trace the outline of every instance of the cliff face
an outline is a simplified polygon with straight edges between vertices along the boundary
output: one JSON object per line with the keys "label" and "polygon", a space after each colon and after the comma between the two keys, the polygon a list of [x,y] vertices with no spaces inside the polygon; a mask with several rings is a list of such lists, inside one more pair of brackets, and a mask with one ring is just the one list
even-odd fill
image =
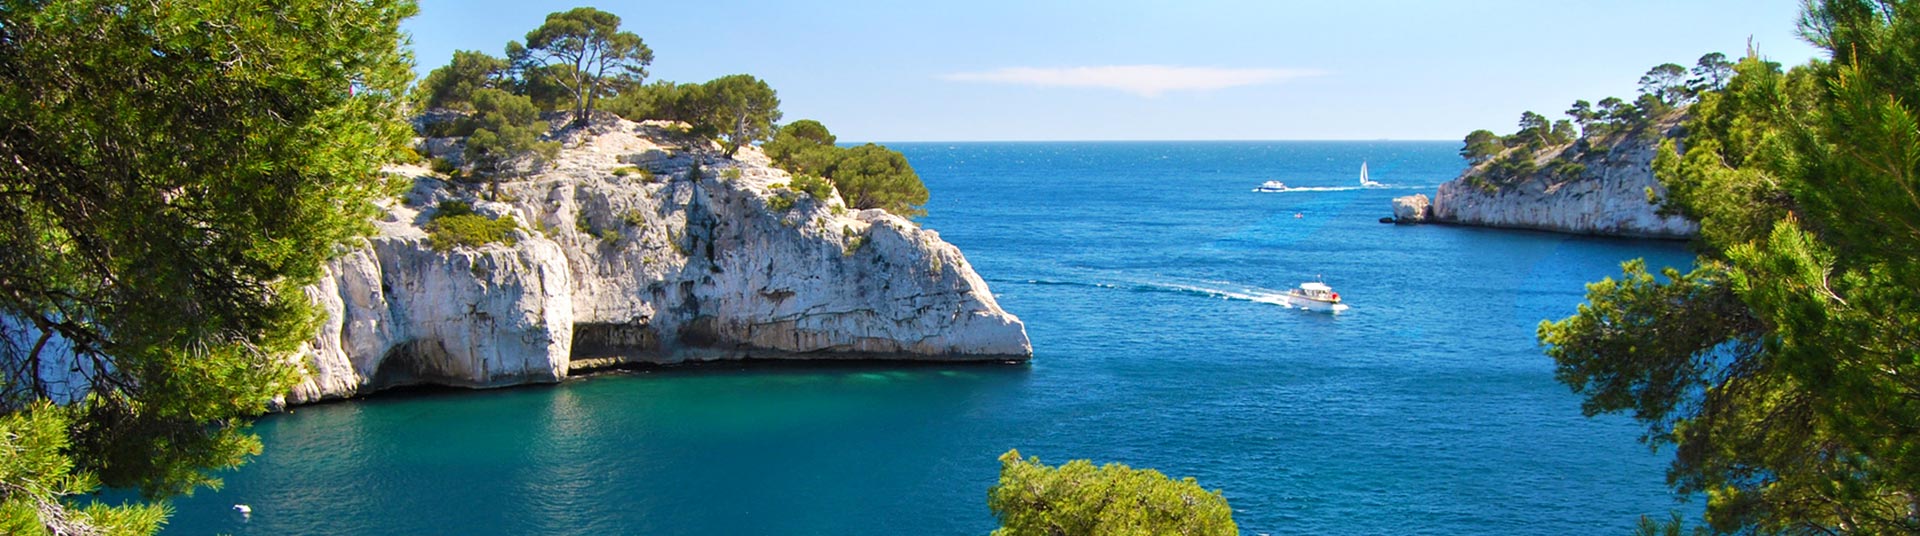
{"label": "cliff face", "polygon": [[[1509,181],[1488,180],[1486,164],[1469,169],[1458,178],[1440,185],[1431,205],[1430,221],[1489,227],[1530,229],[1590,235],[1678,239],[1696,236],[1699,225],[1682,217],[1657,214],[1658,206],[1648,201],[1647,189],[1651,188],[1657,198],[1666,194],[1650,167],[1662,140],[1679,135],[1675,118],[1646,129],[1605,138],[1583,140],[1589,150],[1579,151],[1580,143],[1545,151],[1538,158],[1541,170]],[[1555,173],[1552,163],[1568,160],[1583,167],[1580,172],[1568,174]]]}
{"label": "cliff face", "polygon": [[[513,216],[525,226],[515,244],[434,251],[421,228],[442,199],[473,200],[485,187],[451,185],[416,167],[402,170],[420,176],[403,203],[395,203],[367,246],[331,262],[328,278],[308,291],[330,318],[304,354],[310,377],[287,397],[290,404],[347,396],[393,386],[421,383],[477,387],[556,381],[578,370],[623,364],[754,358],[868,358],[934,360],[1025,360],[1032,352],[1021,321],[1002,309],[959,251],[931,231],[880,210],[851,211],[836,195],[824,201],[786,191],[793,204],[771,203],[789,177],[750,146],[729,159],[709,142],[685,139],[659,127],[622,121],[564,134],[562,152],[545,171],[499,185],[501,202],[475,202],[476,213]],[[427,143],[439,156],[456,157],[458,143]]]}

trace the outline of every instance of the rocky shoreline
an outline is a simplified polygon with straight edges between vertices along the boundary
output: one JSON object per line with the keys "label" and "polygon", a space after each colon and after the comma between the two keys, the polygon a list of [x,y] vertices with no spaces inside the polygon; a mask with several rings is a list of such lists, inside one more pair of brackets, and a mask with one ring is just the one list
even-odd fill
{"label": "rocky shoreline", "polygon": [[[561,154],[539,172],[498,184],[498,201],[480,201],[481,186],[453,182],[420,166],[393,170],[415,178],[413,191],[387,206],[375,237],[329,264],[326,278],[307,291],[329,318],[301,355],[309,375],[285,398],[289,405],[349,397],[405,385],[439,385],[479,388],[560,381],[578,372],[613,367],[737,359],[869,359],[935,361],[1025,361],[1032,351],[1021,320],[1003,310],[958,249],[912,222],[879,210],[852,210],[835,194],[824,200],[802,195],[790,205],[772,202],[789,176],[751,146],[728,158],[716,143],[675,134],[666,124],[614,121],[558,134]],[[434,250],[423,227],[440,201],[467,201],[478,214],[523,222],[512,243]],[[459,140],[440,139],[423,142],[435,158],[458,159]]]}
{"label": "rocky shoreline", "polygon": [[[1536,157],[1538,171],[1509,181],[1491,181],[1487,164],[1470,167],[1459,177],[1440,185],[1432,199],[1421,193],[1392,199],[1394,223],[1440,223],[1497,228],[1524,229],[1584,235],[1683,240],[1697,236],[1699,225],[1679,215],[1660,214],[1658,202],[1667,192],[1651,168],[1663,140],[1682,138],[1684,133],[1677,116],[1644,130],[1602,138],[1588,138],[1540,152]],[[1571,174],[1556,173],[1554,163],[1571,162],[1580,171]]]}

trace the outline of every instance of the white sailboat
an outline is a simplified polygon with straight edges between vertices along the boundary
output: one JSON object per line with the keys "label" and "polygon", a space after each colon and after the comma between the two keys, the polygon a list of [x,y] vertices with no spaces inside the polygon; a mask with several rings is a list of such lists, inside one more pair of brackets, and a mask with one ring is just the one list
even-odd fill
{"label": "white sailboat", "polygon": [[1360,183],[1363,188],[1377,188],[1384,187],[1384,185],[1378,182],[1370,180],[1369,177],[1367,164],[1364,160],[1360,170]]}

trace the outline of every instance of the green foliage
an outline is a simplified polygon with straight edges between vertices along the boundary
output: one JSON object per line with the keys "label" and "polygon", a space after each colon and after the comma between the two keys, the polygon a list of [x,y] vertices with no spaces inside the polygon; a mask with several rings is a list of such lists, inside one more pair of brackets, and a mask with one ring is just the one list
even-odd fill
{"label": "green foliage", "polygon": [[1559,120],[1554,122],[1549,134],[1549,145],[1557,146],[1571,143],[1578,135],[1572,123],[1567,120]]}
{"label": "green foliage", "polygon": [[434,172],[443,174],[452,175],[459,171],[459,167],[452,162],[444,158],[435,157],[429,163],[429,168]]}
{"label": "green foliage", "polygon": [[636,87],[623,92],[608,103],[608,110],[632,121],[659,120],[685,122],[693,127],[688,133],[704,137],[718,134],[718,128],[708,123],[718,106],[713,94],[704,84],[683,84],[666,81],[659,81],[652,84]]}
{"label": "green foliage", "polygon": [[794,207],[795,199],[791,191],[779,190],[768,197],[766,204],[771,211],[778,212],[784,212]]}
{"label": "green foliage", "polygon": [[711,95],[714,105],[710,117],[703,118],[705,123],[717,129],[726,142],[727,156],[732,157],[740,146],[767,140],[773,133],[773,125],[782,117],[776,92],[765,82],[749,75],[738,74],[720,77],[704,84],[704,89]]}
{"label": "green foliage", "polygon": [[96,504],[77,509],[57,502],[57,498],[89,493],[99,486],[90,473],[77,470],[65,451],[70,447],[68,429],[74,424],[72,411],[42,400],[0,416],[0,533],[22,535],[78,534],[90,529],[113,535],[141,535],[156,532],[168,513],[164,504],[111,506]]}
{"label": "green foliage", "polygon": [[384,199],[405,199],[406,195],[415,187],[415,177],[401,174],[388,173],[384,175],[382,181],[383,191],[380,197]]}
{"label": "green foliage", "polygon": [[1678,64],[1666,63],[1651,68],[1639,81],[1642,95],[1652,98],[1654,102],[1670,107],[1679,105],[1691,98],[1686,82],[1687,70]]}
{"label": "green foliage", "polygon": [[780,128],[771,140],[762,147],[776,166],[796,175],[826,173],[836,164],[844,151],[834,145],[836,138],[821,123],[811,120],[800,120]]}
{"label": "green foliage", "polygon": [[1717,52],[1712,52],[1702,56],[1691,70],[1694,77],[1688,80],[1689,91],[1695,94],[1721,90],[1734,74],[1734,63],[1728,60],[1725,54]]}
{"label": "green foliage", "polygon": [[1599,115],[1589,101],[1583,99],[1575,101],[1565,113],[1582,131],[1583,135],[1589,124],[1599,119]]}
{"label": "green foliage", "polygon": [[723,170],[721,174],[722,179],[731,181],[740,179],[743,175],[741,169],[736,167],[730,167]]}
{"label": "green foliage", "polygon": [[1575,179],[1585,172],[1586,168],[1584,164],[1568,159],[1557,159],[1550,164],[1550,171],[1553,176],[1561,180],[1570,180]]}
{"label": "green foliage", "polygon": [[620,30],[621,20],[617,15],[588,7],[579,7],[568,11],[550,13],[542,25],[526,35],[524,45],[517,41],[509,43],[507,53],[514,65],[524,71],[538,71],[544,76],[540,79],[556,85],[571,97],[574,122],[579,125],[587,122],[599,99],[618,93],[621,88],[639,85],[647,75],[645,68],[653,61],[653,53],[636,34]]}
{"label": "green foliage", "polygon": [[445,251],[458,247],[476,247],[496,243],[512,246],[517,242],[512,232],[520,228],[517,220],[509,215],[496,220],[471,212],[464,203],[459,203],[455,209],[449,209],[449,202],[442,202],[440,211],[422,228],[427,231],[430,246],[437,251]]}
{"label": "green foliage", "polygon": [[823,202],[831,198],[833,194],[833,186],[831,182],[818,176],[806,174],[800,174],[791,179],[789,187],[797,191],[805,192],[810,196]]}
{"label": "green foliage", "polygon": [[1507,153],[1487,166],[1484,175],[1496,189],[1501,184],[1509,183],[1521,180],[1538,170],[1538,166],[1531,151],[1517,150]]}
{"label": "green foliage", "polygon": [[1920,43],[1920,5],[1833,0],[1811,4],[1801,25],[1812,42],[1831,52],[1831,60],[1783,71],[1752,56],[1736,63],[1723,91],[1701,96],[1687,125],[1691,136],[1684,156],[1666,146],[1655,170],[1670,192],[1668,209],[1698,217],[1703,229],[1695,269],[1652,276],[1641,263],[1627,263],[1623,279],[1594,283],[1577,315],[1540,326],[1562,381],[1582,395],[1586,413],[1628,412],[1647,426],[1646,442],[1674,447],[1669,479],[1677,491],[1706,496],[1706,522],[1717,533],[1911,534],[1920,524],[1913,506],[1920,487],[1920,434],[1911,424],[1920,421],[1920,330],[1920,213],[1920,107],[1920,66],[1911,55]]}
{"label": "green foliage", "polygon": [[1525,147],[1528,152],[1536,151],[1551,144],[1551,123],[1543,116],[1531,111],[1525,111],[1519,121],[1519,131],[1512,135],[1504,138],[1508,147]]}
{"label": "green foliage", "polygon": [[[542,111],[571,110],[575,102],[570,89],[562,81],[572,79],[573,73],[568,65],[539,66],[533,65],[520,65],[516,70],[519,76],[511,80],[509,88],[514,94],[526,96],[533,105]],[[597,103],[597,107],[605,105]]]}
{"label": "green foliage", "polygon": [[447,200],[439,203],[432,218],[424,228],[428,233],[430,246],[439,251],[446,251],[456,247],[476,247],[491,243],[516,244],[512,232],[518,228],[518,222],[511,215],[495,221],[475,213],[469,203],[456,200]]}
{"label": "green foliage", "polygon": [[629,209],[622,214],[622,220],[627,226],[638,227],[643,226],[648,222],[648,218],[641,212],[637,210]]}
{"label": "green foliage", "polygon": [[1499,155],[1505,148],[1504,143],[1501,137],[1488,130],[1481,129],[1471,132],[1465,139],[1460,155],[1470,163],[1477,164],[1491,159]]}
{"label": "green foliage", "polygon": [[503,87],[510,67],[505,60],[488,55],[481,51],[455,51],[451,63],[435,69],[424,78],[417,89],[423,107],[427,109],[441,108],[468,111],[473,111],[473,93],[482,89],[499,89]]}
{"label": "green foliage", "polygon": [[914,217],[926,213],[920,207],[928,201],[929,193],[901,153],[870,143],[847,150],[830,171],[830,179],[852,207],[863,209],[879,208],[904,217]]}
{"label": "green foliage", "polygon": [[44,369],[81,367],[94,375],[89,397],[49,414],[49,382],[36,367],[5,367],[0,375],[0,420],[9,454],[0,457],[0,507],[9,531],[21,529],[30,503],[42,529],[63,519],[118,533],[150,533],[160,511],[74,507],[70,496],[100,484],[138,489],[155,499],[218,483],[214,472],[236,466],[260,449],[245,423],[296,382],[297,366],[287,358],[312,336],[318,313],[303,292],[338,246],[369,231],[383,187],[381,165],[402,159],[412,133],[401,117],[401,97],[413,76],[397,23],[415,11],[412,2],[280,0],[269,9],[244,1],[128,2],[101,0],[0,1],[0,162],[0,265],[0,316],[18,321],[0,323],[0,363],[44,363]]}
{"label": "green foliage", "polygon": [[1219,491],[1206,491],[1191,477],[1175,481],[1152,469],[1136,470],[1117,463],[1096,467],[1087,460],[1074,460],[1056,468],[1043,465],[1037,457],[1022,459],[1017,451],[1010,450],[999,458],[1002,466],[998,483],[988,491],[988,505],[1002,525],[993,536],[1194,535],[1237,535],[1230,507]]}
{"label": "green foliage", "polygon": [[559,142],[538,140],[548,129],[547,123],[539,119],[539,111],[527,97],[493,89],[483,89],[473,93],[478,128],[466,141],[464,157],[476,170],[489,173],[497,186],[498,175],[509,174],[515,170],[512,163],[521,157],[531,157],[535,163],[550,160],[559,150]]}
{"label": "green foliage", "polygon": [[598,238],[605,244],[612,244],[616,243],[624,237],[618,229],[609,228],[601,230],[598,234]]}

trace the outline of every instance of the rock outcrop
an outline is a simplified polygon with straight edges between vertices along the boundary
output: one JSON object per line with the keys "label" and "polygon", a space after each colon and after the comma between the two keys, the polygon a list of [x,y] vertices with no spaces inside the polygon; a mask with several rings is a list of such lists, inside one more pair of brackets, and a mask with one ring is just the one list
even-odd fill
{"label": "rock outcrop", "polygon": [[[395,170],[417,176],[414,190],[392,205],[368,244],[331,262],[327,279],[307,291],[330,317],[305,354],[309,375],[286,399],[290,404],[350,396],[388,387],[421,383],[475,387],[558,381],[579,370],[627,364],[758,358],[822,359],[1025,360],[1032,352],[1022,322],[1002,309],[961,253],[933,232],[880,210],[851,210],[836,194],[822,200],[784,188],[790,178],[751,146],[728,158],[712,142],[679,136],[662,124],[619,121],[558,134],[564,149],[543,171],[497,185],[499,202],[477,201],[491,186],[451,183],[418,167]],[[516,232],[514,243],[434,250],[423,229],[440,201],[468,200],[481,215],[512,216],[528,228]],[[452,160],[459,144],[437,139],[422,145]]]}
{"label": "rock outcrop", "polygon": [[[1654,176],[1651,164],[1662,141],[1682,135],[1677,116],[1633,132],[1586,139],[1536,154],[1537,172],[1501,181],[1490,178],[1488,164],[1468,168],[1460,177],[1440,185],[1432,201],[1430,221],[1465,225],[1539,230],[1588,235],[1673,239],[1690,238],[1698,233],[1698,224],[1681,216],[1660,214],[1658,205],[1647,194],[1651,188],[1654,200],[1665,196],[1665,188]],[[1396,219],[1401,209],[1399,199],[1395,200]]]}
{"label": "rock outcrop", "polygon": [[1419,223],[1427,221],[1431,214],[1431,204],[1429,198],[1424,194],[1413,194],[1415,195],[1397,197],[1392,200],[1393,208],[1393,220],[1398,223]]}

